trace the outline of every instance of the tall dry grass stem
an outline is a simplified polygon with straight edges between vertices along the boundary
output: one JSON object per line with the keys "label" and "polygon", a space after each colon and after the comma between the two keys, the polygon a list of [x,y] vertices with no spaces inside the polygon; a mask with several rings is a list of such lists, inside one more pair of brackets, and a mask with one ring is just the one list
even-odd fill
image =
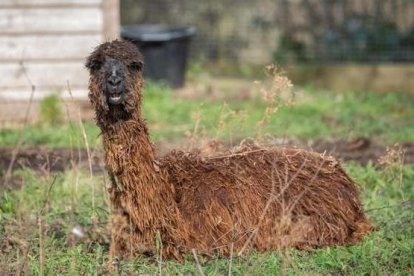
{"label": "tall dry grass stem", "polygon": [[[17,139],[17,143],[13,150],[12,155],[12,157],[3,179],[3,186],[7,187],[12,174],[12,171],[16,158],[20,151],[22,145],[24,141],[23,132],[24,131],[20,131]],[[24,62],[22,59],[19,63],[20,68],[21,66],[21,71],[24,75],[26,80],[30,86],[31,90],[31,92],[24,119],[23,124],[23,128],[21,129],[25,129],[28,123],[32,104],[36,88],[27,72],[27,68],[25,67]]]}
{"label": "tall dry grass stem", "polygon": [[199,261],[196,249],[193,248],[191,251],[194,258],[196,264],[197,270],[200,276],[205,276],[204,271],[203,273],[202,267]]}
{"label": "tall dry grass stem", "polygon": [[270,85],[265,83],[255,82],[259,87],[260,93],[265,104],[265,110],[261,120],[256,123],[256,138],[258,141],[263,140],[266,133],[266,128],[268,125],[273,114],[274,114],[278,111],[280,107],[293,104],[294,100],[293,85],[282,69],[273,64],[266,66],[265,71],[267,77],[270,81]]}

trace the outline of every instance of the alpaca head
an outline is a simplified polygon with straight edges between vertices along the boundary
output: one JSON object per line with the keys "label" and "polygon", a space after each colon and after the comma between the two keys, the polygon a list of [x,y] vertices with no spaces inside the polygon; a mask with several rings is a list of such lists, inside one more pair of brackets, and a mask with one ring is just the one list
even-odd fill
{"label": "alpaca head", "polygon": [[141,100],[141,90],[144,82],[142,74],[143,66],[143,60],[142,56],[135,45],[126,41],[115,40],[101,44],[87,57],[86,66],[90,73],[89,94],[89,98],[97,113],[97,117],[108,115],[117,119],[127,118],[132,114],[138,111]]}

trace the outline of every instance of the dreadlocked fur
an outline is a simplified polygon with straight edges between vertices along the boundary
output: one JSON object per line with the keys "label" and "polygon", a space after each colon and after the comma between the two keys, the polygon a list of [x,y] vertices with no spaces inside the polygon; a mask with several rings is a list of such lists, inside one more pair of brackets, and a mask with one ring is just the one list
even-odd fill
{"label": "dreadlocked fur", "polygon": [[[163,257],[181,259],[182,255],[195,249],[198,253],[208,255],[220,254],[226,256],[235,253],[243,254],[253,250],[262,252],[287,247],[306,248],[355,243],[372,230],[372,226],[365,216],[359,198],[358,188],[335,159],[308,151],[289,148],[274,148],[246,147],[236,152],[207,157],[198,154],[175,151],[160,159],[156,157],[153,145],[150,141],[146,124],[141,115],[142,88],[144,83],[142,75],[142,58],[135,46],[127,42],[115,41],[102,44],[88,57],[86,66],[90,71],[89,98],[96,112],[96,121],[102,132],[105,160],[113,185],[108,189],[113,208],[112,219],[112,239],[110,252],[112,256],[130,257],[141,254],[153,254],[156,250],[157,239],[161,240]],[[107,59],[119,60],[122,64],[125,87],[125,101],[119,105],[108,104],[105,86],[108,68],[104,66]]]}

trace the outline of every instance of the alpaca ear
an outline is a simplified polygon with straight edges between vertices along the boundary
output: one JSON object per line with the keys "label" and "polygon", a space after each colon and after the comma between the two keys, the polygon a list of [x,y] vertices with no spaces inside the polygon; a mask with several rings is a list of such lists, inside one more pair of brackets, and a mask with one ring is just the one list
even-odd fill
{"label": "alpaca ear", "polygon": [[129,69],[135,72],[141,72],[143,70],[144,64],[142,61],[136,61],[132,62],[129,66]]}
{"label": "alpaca ear", "polygon": [[101,53],[95,51],[88,57],[86,63],[85,62],[85,67],[91,71],[95,71],[100,69],[102,67],[104,59]]}
{"label": "alpaca ear", "polygon": [[89,69],[91,71],[95,71],[100,69],[102,65],[102,62],[100,60],[96,59],[89,58],[91,59],[88,59],[85,65],[85,67]]}

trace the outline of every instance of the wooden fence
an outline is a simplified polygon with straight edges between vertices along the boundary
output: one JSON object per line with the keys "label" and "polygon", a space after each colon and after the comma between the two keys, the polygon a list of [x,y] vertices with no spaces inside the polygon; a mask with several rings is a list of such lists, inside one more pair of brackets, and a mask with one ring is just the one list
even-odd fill
{"label": "wooden fence", "polygon": [[[32,85],[36,88],[33,97],[36,102],[49,94],[58,94],[64,98],[70,97],[67,89],[70,85],[73,97],[77,99],[86,97],[88,76],[84,66],[85,57],[92,51],[94,47],[103,41],[119,37],[119,0],[0,0],[0,110],[8,110],[12,108],[16,101],[28,101],[32,93]],[[8,121],[10,115],[0,111],[0,121]]]}
{"label": "wooden fence", "polygon": [[83,66],[85,56],[98,44],[104,40],[113,38],[118,36],[119,22],[117,18],[118,10],[118,2],[111,0],[1,0],[0,5],[0,96],[1,100],[29,99],[31,91],[31,84],[36,86],[35,98],[37,99],[51,93],[60,93],[65,97],[68,83],[72,88],[73,92],[76,97],[86,96],[87,74]]}

